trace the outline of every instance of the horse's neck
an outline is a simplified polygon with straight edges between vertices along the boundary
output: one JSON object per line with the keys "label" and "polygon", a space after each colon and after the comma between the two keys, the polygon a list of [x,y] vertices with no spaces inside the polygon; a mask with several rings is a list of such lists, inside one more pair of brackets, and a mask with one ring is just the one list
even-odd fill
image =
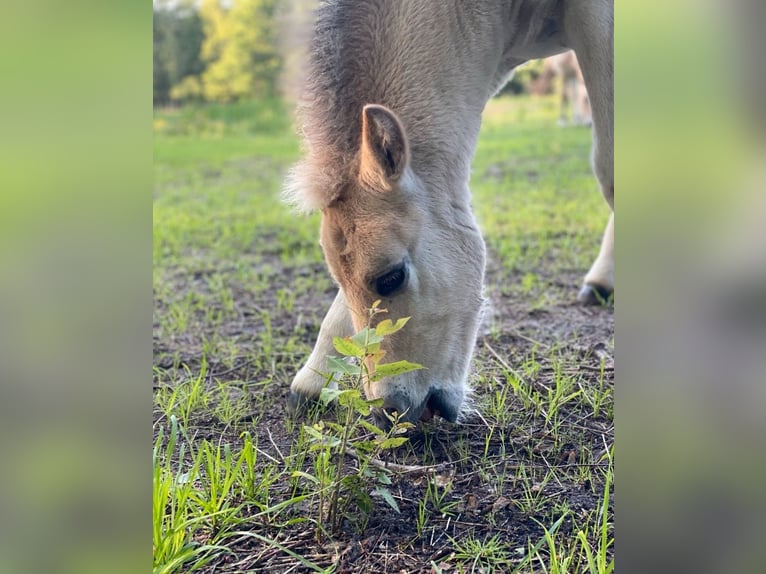
{"label": "horse's neck", "polygon": [[[391,63],[392,68],[403,70],[405,79],[394,96],[396,101],[394,110],[402,120],[408,135],[411,147],[412,168],[421,178],[430,182],[442,181],[438,193],[467,197],[471,162],[477,142],[483,108],[497,87],[502,45],[501,31],[488,17],[486,22],[474,22],[476,35],[468,41],[460,41],[451,34],[456,29],[460,29],[462,13],[441,14],[453,21],[416,26],[418,45],[411,47],[411,52],[400,56],[400,61]],[[458,11],[465,8],[469,3],[456,3]]]}

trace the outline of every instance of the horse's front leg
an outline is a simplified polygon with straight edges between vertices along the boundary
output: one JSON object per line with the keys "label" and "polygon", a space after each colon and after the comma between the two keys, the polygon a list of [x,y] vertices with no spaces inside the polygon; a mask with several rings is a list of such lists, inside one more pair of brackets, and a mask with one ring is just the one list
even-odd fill
{"label": "horse's front leg", "polygon": [[296,411],[300,405],[319,397],[321,391],[328,379],[322,374],[327,373],[327,356],[334,353],[333,338],[353,335],[354,329],[349,310],[343,294],[340,290],[322,322],[316,343],[305,365],[298,371],[291,385],[291,391],[288,406],[292,411]]}
{"label": "horse's front leg", "polygon": [[614,212],[612,211],[603,237],[599,254],[586,276],[582,287],[578,296],[578,300],[585,304],[599,304],[606,301],[614,292]]}
{"label": "horse's front leg", "polygon": [[602,241],[599,254],[586,276],[577,299],[586,304],[596,304],[608,299],[614,290],[614,187],[613,154],[614,137],[613,124],[613,2],[609,0],[574,0],[565,5],[565,28],[569,43],[574,49],[580,63],[591,106],[593,133],[593,168],[611,212]]}

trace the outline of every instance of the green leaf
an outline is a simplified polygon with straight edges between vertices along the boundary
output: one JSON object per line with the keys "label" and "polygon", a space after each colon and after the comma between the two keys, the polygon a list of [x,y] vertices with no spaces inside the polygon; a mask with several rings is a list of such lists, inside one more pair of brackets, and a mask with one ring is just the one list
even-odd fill
{"label": "green leaf", "polygon": [[355,376],[360,374],[361,368],[357,365],[351,364],[340,358],[333,356],[327,356],[327,369],[332,373],[343,374]]}
{"label": "green leaf", "polygon": [[360,454],[369,455],[377,450],[378,448],[374,441],[353,441],[353,448]]}
{"label": "green leaf", "polygon": [[397,320],[395,324],[390,319],[386,319],[382,321],[377,325],[375,329],[375,333],[380,336],[387,336],[397,332],[403,328],[409,320],[409,317],[405,317]]}
{"label": "green leaf", "polygon": [[391,449],[396,448],[406,443],[409,439],[406,437],[393,437],[383,440],[380,444],[380,449]]}
{"label": "green leaf", "polygon": [[347,487],[345,488],[353,489],[360,486],[360,480],[357,475],[351,474],[352,475],[347,475],[343,477],[340,481],[342,486]]}
{"label": "green leaf", "polygon": [[333,344],[336,350],[343,355],[347,356],[362,357],[364,354],[364,348],[356,343],[350,338],[335,337],[333,340]]}
{"label": "green leaf", "polygon": [[[362,427],[376,435],[380,436],[381,435],[385,435],[385,431],[379,428],[375,425],[363,419],[358,422]],[[367,404],[369,405],[369,401]]]}
{"label": "green leaf", "polygon": [[325,435],[315,428],[305,425],[304,425],[303,429],[311,438],[319,440],[325,440]]}
{"label": "green leaf", "polygon": [[376,471],[375,473],[375,477],[381,484],[390,485],[392,484],[391,478],[389,476],[386,472],[382,472]]}
{"label": "green leaf", "polygon": [[356,503],[359,508],[363,513],[368,514],[372,512],[374,508],[374,504],[371,498],[365,491],[360,490],[356,492]]}
{"label": "green leaf", "polygon": [[371,376],[371,380],[376,381],[386,376],[394,376],[425,368],[422,365],[403,360],[390,363],[380,364],[376,366],[375,373]]}
{"label": "green leaf", "polygon": [[304,426],[304,430],[309,435],[309,440],[315,443],[311,448],[320,447],[318,448],[328,447],[332,448],[337,446],[342,442],[338,438],[328,435],[326,435],[313,428],[308,426]]}
{"label": "green leaf", "polygon": [[398,505],[388,489],[386,489],[380,486],[376,486],[375,490],[397,513],[401,513],[399,508]]}
{"label": "green leaf", "polygon": [[292,478],[301,477],[306,479],[315,484],[319,484],[320,482],[321,481],[317,478],[305,472],[301,471],[294,471],[291,475]]}
{"label": "green leaf", "polygon": [[331,421],[326,421],[326,425],[328,429],[334,431],[338,433],[342,433],[345,429],[345,426],[335,422]]}
{"label": "green leaf", "polygon": [[370,412],[370,406],[368,402],[360,396],[357,400],[353,401],[353,407],[356,412],[363,416],[369,416]]}
{"label": "green leaf", "polygon": [[380,352],[381,350],[381,346],[380,342],[374,342],[376,343],[371,343],[367,345],[366,350],[366,354],[367,356],[374,355]]}
{"label": "green leaf", "polygon": [[371,344],[380,343],[384,338],[376,334],[374,330],[367,328],[365,328],[354,335],[351,339],[353,341],[358,345],[363,348],[367,345],[368,349]]}
{"label": "green leaf", "polygon": [[338,401],[340,405],[348,407],[354,405],[356,401],[361,400],[361,394],[359,390],[355,389],[347,389],[340,392],[338,396]]}
{"label": "green leaf", "polygon": [[325,387],[321,389],[319,399],[322,404],[326,406],[338,398],[342,392],[341,390],[336,388]]}
{"label": "green leaf", "polygon": [[368,352],[367,359],[376,365],[381,361],[386,354],[386,351],[382,349],[378,349],[374,352]]}

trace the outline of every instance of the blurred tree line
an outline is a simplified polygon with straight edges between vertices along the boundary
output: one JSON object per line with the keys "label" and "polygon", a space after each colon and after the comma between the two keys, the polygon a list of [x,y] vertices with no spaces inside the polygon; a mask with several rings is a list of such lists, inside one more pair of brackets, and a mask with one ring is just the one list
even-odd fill
{"label": "blurred tree line", "polygon": [[[301,84],[303,59],[310,34],[313,10],[318,0],[154,0],[153,100],[155,106],[200,102],[231,102],[246,99],[261,99],[279,96],[295,98]],[[542,61],[533,61],[519,68],[513,78],[500,93],[550,93],[550,82],[541,77]]]}
{"label": "blurred tree line", "polygon": [[248,98],[267,98],[277,95],[279,76],[282,64],[278,42],[277,4],[285,4],[277,0],[154,0],[153,98],[155,106],[196,101],[230,102]]}

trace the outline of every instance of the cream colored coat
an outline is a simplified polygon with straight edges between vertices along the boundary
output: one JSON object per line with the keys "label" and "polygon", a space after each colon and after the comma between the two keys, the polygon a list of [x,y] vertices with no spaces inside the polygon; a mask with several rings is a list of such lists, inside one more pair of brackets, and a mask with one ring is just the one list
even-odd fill
{"label": "cream colored coat", "polygon": [[[573,49],[580,61],[593,112],[593,167],[609,207],[613,209],[613,3],[609,0],[407,0],[334,0],[320,6],[300,117],[306,157],[293,171],[286,186],[287,198],[304,210],[322,210],[321,241],[327,264],[340,289],[322,324],[315,347],[291,385],[293,405],[320,393],[328,354],[334,354],[332,337],[349,335],[364,325],[365,309],[379,298],[391,318],[411,316],[408,325],[388,341],[386,362],[405,359],[426,365],[427,369],[366,384],[368,398],[384,398],[384,407],[414,421],[437,413],[454,422],[462,412],[469,389],[466,382],[482,311],[485,246],[470,206],[469,172],[486,101],[507,81],[515,67],[529,59],[545,57]],[[613,291],[613,213],[607,225],[599,255],[586,277],[579,298],[588,303]],[[402,276],[404,280],[396,292],[387,292]]]}

